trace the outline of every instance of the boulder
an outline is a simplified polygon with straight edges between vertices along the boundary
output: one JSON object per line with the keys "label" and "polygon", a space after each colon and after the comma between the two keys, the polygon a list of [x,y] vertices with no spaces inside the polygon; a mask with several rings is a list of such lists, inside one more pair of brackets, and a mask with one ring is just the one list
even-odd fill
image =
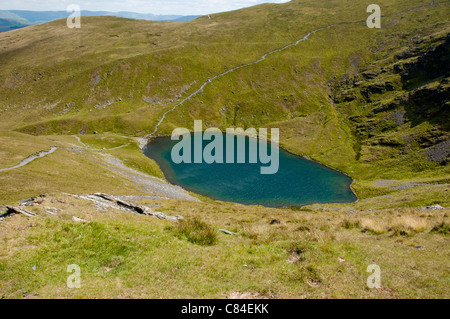
{"label": "boulder", "polygon": [[435,205],[423,207],[420,209],[425,210],[442,210],[445,208],[440,205],[437,204]]}

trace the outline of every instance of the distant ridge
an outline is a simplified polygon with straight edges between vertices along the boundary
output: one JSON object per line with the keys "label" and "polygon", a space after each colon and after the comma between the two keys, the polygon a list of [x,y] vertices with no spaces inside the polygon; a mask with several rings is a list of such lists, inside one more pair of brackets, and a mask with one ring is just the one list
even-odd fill
{"label": "distant ridge", "polygon": [[[31,25],[40,24],[60,19],[64,19],[68,17],[69,13],[65,11],[38,11],[16,10],[0,10],[0,32],[3,32],[21,28]],[[81,16],[111,16],[141,20],[164,21],[172,21],[187,22],[195,19],[201,16],[166,15],[159,15],[130,12],[123,11],[121,12],[95,11],[82,11]]]}

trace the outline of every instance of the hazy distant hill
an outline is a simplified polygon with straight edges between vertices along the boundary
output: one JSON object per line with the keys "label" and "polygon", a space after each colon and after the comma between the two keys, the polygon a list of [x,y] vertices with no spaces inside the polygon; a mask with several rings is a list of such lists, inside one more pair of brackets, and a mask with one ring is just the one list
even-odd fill
{"label": "hazy distant hill", "polygon": [[[15,10],[0,10],[0,32],[2,32],[20,28],[31,25],[44,23],[60,19],[64,19],[68,17],[69,13],[65,11],[37,11]],[[82,16],[113,16],[133,19],[159,21],[172,21],[187,22],[198,18],[199,16],[166,15],[145,14],[132,12],[118,12],[96,11],[82,11]]]}
{"label": "hazy distant hill", "polygon": [[3,32],[11,30],[16,29],[22,28],[27,26],[31,24],[27,24],[21,23],[20,22],[13,20],[0,18],[0,32]]}
{"label": "hazy distant hill", "polygon": [[26,19],[12,12],[8,11],[0,11],[0,32],[8,31],[14,29],[21,28],[27,26],[32,24]]}

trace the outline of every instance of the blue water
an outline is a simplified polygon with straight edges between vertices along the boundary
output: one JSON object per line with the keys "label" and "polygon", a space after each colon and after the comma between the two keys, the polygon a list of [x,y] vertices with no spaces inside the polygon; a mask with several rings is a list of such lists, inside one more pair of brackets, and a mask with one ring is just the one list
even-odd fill
{"label": "blue water", "polygon": [[[292,154],[280,149],[279,160],[279,171],[273,175],[262,175],[260,170],[261,166],[270,166],[262,163],[248,164],[248,154],[246,154],[246,164],[205,164],[175,164],[171,157],[172,147],[180,141],[173,141],[168,137],[158,137],[144,149],[144,154],[158,163],[168,181],[173,184],[178,185],[188,190],[217,200],[240,203],[250,205],[260,205],[270,207],[303,206],[314,203],[339,203],[354,202],[356,198],[350,187],[352,179],[346,175],[317,163]],[[250,143],[258,143],[258,147],[263,143],[254,139],[246,139],[246,152],[248,153]],[[194,134],[191,134],[192,153],[193,155]],[[211,141],[203,141],[203,149],[207,144]],[[224,163],[226,157],[224,149]],[[269,155],[271,149],[269,143]]]}

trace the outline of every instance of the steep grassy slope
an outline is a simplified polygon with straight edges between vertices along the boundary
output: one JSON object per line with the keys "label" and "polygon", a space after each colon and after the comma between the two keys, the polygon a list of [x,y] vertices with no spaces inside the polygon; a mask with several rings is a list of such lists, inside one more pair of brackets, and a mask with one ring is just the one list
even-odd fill
{"label": "steep grassy slope", "polygon": [[[85,18],[82,29],[74,30],[66,29],[64,20],[1,35],[2,104],[9,109],[29,109],[25,117],[15,115],[11,120],[17,128],[19,118],[23,120],[22,124],[50,117],[88,121],[85,117],[98,118],[118,114],[121,120],[133,120],[134,131],[149,131],[160,114],[156,111],[169,108],[181,96],[185,96],[196,89],[209,77],[235,66],[259,59],[264,53],[296,41],[312,30],[338,22],[363,21],[367,16],[363,2],[346,1],[327,2],[326,6],[312,2],[294,2],[282,5],[266,5],[244,10],[205,17],[186,24],[176,23],[160,23],[108,18]],[[346,61],[348,52],[366,48],[367,42],[360,43],[377,33],[366,28],[362,22],[357,29],[346,31],[357,38],[349,38],[345,33],[340,36],[346,49],[338,54],[333,49],[333,43],[327,47],[326,42],[337,38],[324,31],[322,42],[329,52],[325,57],[319,57],[325,47],[310,46],[304,51],[290,53],[296,60],[301,54],[301,60],[305,59],[304,52],[324,60],[324,68],[335,65],[335,69],[329,70],[330,74],[339,73],[344,67],[339,62]],[[397,2],[393,5],[388,2],[383,6],[385,15],[423,2]],[[145,121],[139,122],[125,111],[142,109]],[[258,78],[259,74],[250,68],[241,70],[246,76]],[[79,132],[69,124],[62,125],[61,132],[72,129],[74,134]],[[287,64],[276,57],[269,59],[273,63]],[[114,129],[113,122],[103,129]],[[309,88],[312,84],[301,84],[301,88]],[[304,70],[309,75],[311,70]],[[117,127],[118,131],[126,128]],[[271,87],[266,83],[263,87]]]}

